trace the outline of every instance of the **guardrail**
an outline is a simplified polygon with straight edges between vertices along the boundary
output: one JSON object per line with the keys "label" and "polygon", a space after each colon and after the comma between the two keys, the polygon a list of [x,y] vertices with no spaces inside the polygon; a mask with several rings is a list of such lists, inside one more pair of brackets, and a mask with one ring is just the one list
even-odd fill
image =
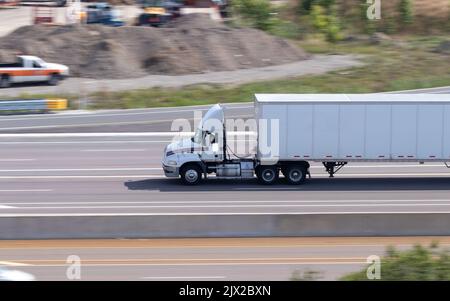
{"label": "guardrail", "polygon": [[18,111],[21,112],[38,111],[42,111],[47,112],[45,111],[62,110],[67,109],[68,103],[67,99],[32,99],[30,100],[0,100],[0,113],[9,112],[14,112]]}

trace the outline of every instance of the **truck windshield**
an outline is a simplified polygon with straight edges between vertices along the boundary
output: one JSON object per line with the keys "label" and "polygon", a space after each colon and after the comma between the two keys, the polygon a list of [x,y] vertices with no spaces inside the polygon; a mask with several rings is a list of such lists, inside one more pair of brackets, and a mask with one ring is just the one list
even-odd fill
{"label": "truck windshield", "polygon": [[203,133],[204,133],[202,129],[198,128],[197,129],[193,137],[192,136],[192,140],[194,143],[201,144],[202,144],[203,138]]}

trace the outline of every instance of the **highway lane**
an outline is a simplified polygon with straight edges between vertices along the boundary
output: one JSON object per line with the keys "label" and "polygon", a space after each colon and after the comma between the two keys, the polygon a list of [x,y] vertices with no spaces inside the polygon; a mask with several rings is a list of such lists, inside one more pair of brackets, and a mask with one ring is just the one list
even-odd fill
{"label": "highway lane", "polygon": [[103,240],[86,240],[0,241],[0,265],[32,273],[39,280],[67,280],[66,272],[70,264],[66,261],[71,256],[78,256],[81,264],[81,280],[183,280],[187,281],[206,280],[289,280],[294,272],[316,271],[318,280],[335,280],[343,275],[365,267],[367,258],[372,255],[383,256],[387,246],[394,246],[400,250],[408,249],[417,244],[428,245],[434,242],[439,242],[439,247],[446,248],[450,245],[450,237],[377,237],[325,238],[243,238],[197,239]]}
{"label": "highway lane", "polygon": [[318,162],[311,167],[312,179],[302,186],[291,186],[284,183],[283,179],[275,186],[259,186],[255,180],[239,181],[221,180],[210,178],[207,183],[194,187],[183,186],[177,179],[168,179],[163,176],[160,162],[164,146],[170,141],[167,137],[148,137],[144,139],[132,137],[117,137],[113,140],[93,138],[74,138],[20,139],[16,138],[0,139],[0,216],[47,214],[51,215],[78,214],[198,214],[325,213],[364,212],[450,212],[450,171],[443,164],[433,163],[420,164],[414,163],[367,163],[349,164],[331,180]]}
{"label": "highway lane", "polygon": [[[198,111],[199,120],[212,105],[204,105],[202,106],[194,106],[162,108],[116,110],[80,111],[69,111],[60,113],[50,114],[16,115],[0,116],[0,133],[17,133],[24,132],[28,133],[57,132],[61,133],[74,132],[138,132],[157,131],[162,132],[171,131],[172,121],[179,118],[190,120],[192,125],[192,120],[198,117],[193,113]],[[249,117],[253,115],[253,103],[239,103],[235,104],[225,104],[227,118]]]}
{"label": "highway lane", "polygon": [[[0,116],[0,133],[22,133],[26,132],[31,133],[54,132],[58,133],[73,132],[149,132],[156,131],[163,132],[171,130],[172,121],[178,118],[184,118],[192,121],[194,118],[194,111],[198,111],[204,114],[212,105],[202,105],[200,106],[194,106],[163,108],[133,109],[125,110],[72,111],[53,114],[18,115]],[[240,103],[225,104],[227,118],[245,118],[253,116],[253,103],[249,102]],[[397,93],[426,93],[439,94],[450,93],[450,87],[440,87],[436,88],[394,92]]]}

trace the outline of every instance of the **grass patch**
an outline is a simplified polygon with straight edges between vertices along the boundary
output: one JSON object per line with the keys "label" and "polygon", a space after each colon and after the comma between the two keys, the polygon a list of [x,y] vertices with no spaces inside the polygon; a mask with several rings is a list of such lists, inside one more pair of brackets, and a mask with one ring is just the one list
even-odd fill
{"label": "grass patch", "polygon": [[[450,85],[450,61],[449,56],[433,52],[434,48],[447,37],[434,36],[426,37],[404,36],[400,39],[396,38],[392,41],[376,45],[372,45],[367,42],[351,42],[332,44],[313,38],[297,43],[311,53],[348,53],[364,55],[366,66],[331,72],[323,75],[298,77],[278,80],[250,83],[237,86],[215,85],[195,85],[178,89],[172,88],[158,88],[144,89],[120,92],[100,92],[89,96],[89,108],[94,109],[119,108],[121,109],[134,108],[179,106],[252,101],[254,93],[366,93],[436,87]],[[73,95],[64,95],[71,103],[71,108],[80,108],[78,97]],[[44,95],[48,97],[62,97],[59,95]],[[36,97],[36,95],[29,95],[26,97]]]}
{"label": "grass patch", "polygon": [[135,108],[222,103],[227,103],[251,101],[254,93],[366,93],[434,87],[450,85],[450,60],[447,56],[432,52],[433,48],[444,38],[434,37],[422,42],[422,38],[407,37],[401,41],[391,42],[386,44],[374,45],[359,42],[331,44],[318,40],[309,40],[298,43],[309,52],[318,53],[348,53],[365,55],[366,66],[328,73],[324,75],[302,77],[245,84],[238,86],[208,85],[199,85],[191,86],[180,89],[157,88],[111,93],[98,93],[93,96],[94,101],[93,108]]}

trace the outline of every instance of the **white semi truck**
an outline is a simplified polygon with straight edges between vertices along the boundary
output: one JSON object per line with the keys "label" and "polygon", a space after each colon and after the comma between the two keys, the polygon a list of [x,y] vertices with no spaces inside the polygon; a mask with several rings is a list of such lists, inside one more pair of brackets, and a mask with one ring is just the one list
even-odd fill
{"label": "white semi truck", "polygon": [[261,184],[274,184],[278,179],[280,170],[289,184],[302,184],[309,173],[310,162],[321,162],[331,178],[341,168],[349,162],[441,162],[446,165],[450,160],[450,94],[256,94],[254,104],[254,117],[259,124],[256,133],[256,151],[248,157],[238,157],[228,149],[224,110],[222,106],[216,105],[211,108],[199,124],[193,138],[171,143],[165,148],[162,164],[166,177],[180,177],[185,184],[192,185],[197,184],[211,174],[215,174],[219,178],[246,179],[256,177]]}

